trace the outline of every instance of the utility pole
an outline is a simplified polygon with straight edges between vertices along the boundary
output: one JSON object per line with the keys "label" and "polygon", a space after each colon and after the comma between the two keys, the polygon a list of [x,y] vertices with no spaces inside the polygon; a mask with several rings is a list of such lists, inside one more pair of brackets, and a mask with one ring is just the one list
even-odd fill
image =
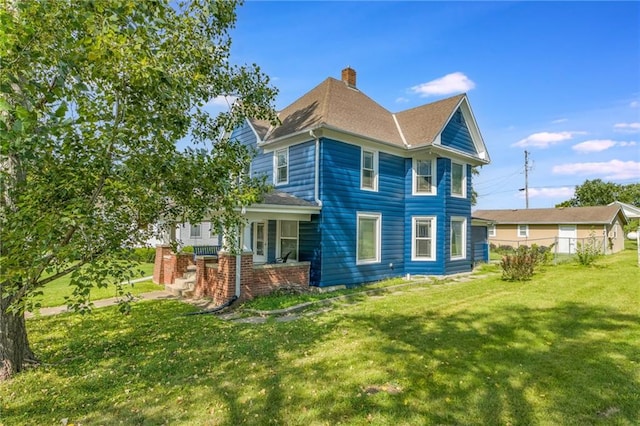
{"label": "utility pole", "polygon": [[526,209],[530,208],[529,207],[529,203],[528,182],[528,173],[529,167],[528,156],[529,152],[525,150],[524,152],[525,156],[525,163],[524,167],[525,171],[525,191]]}

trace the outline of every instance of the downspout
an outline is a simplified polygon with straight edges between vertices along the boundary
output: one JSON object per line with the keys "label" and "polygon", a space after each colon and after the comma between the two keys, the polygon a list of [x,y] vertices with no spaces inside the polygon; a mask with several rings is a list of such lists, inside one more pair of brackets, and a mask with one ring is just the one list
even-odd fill
{"label": "downspout", "polygon": [[320,146],[319,139],[316,135],[313,130],[309,130],[309,135],[314,138],[315,142],[315,165],[314,188],[314,200],[316,204],[320,207],[322,207],[322,201],[319,197],[319,176],[320,166],[319,168],[320,159],[319,150]]}
{"label": "downspout", "polygon": [[[243,248],[244,245],[243,242],[244,227],[240,226],[238,228],[238,233],[237,246],[240,252],[236,254],[235,282],[235,294],[236,298],[239,298],[241,293],[241,264]],[[242,214],[244,215],[246,211],[244,207],[242,209]]]}

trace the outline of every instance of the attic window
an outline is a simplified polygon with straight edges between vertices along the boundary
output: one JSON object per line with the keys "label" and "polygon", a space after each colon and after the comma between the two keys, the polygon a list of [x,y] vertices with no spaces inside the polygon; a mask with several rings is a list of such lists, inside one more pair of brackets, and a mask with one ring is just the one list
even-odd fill
{"label": "attic window", "polygon": [[465,123],[464,122],[461,110],[459,109],[455,111],[454,118],[454,119],[456,123],[461,124]]}

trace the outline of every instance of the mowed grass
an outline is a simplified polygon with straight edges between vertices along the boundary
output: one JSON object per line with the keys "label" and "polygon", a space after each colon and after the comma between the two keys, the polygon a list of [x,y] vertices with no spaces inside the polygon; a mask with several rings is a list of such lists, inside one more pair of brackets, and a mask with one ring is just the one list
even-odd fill
{"label": "mowed grass", "polygon": [[[39,301],[41,307],[48,307],[61,306],[66,304],[65,297],[69,296],[73,293],[73,288],[69,286],[70,276],[65,276],[49,283],[43,288],[43,294],[34,297],[34,300]],[[162,290],[163,288],[149,280],[132,284],[131,286],[125,286],[125,290],[135,296],[145,292]],[[91,301],[114,297],[116,296],[115,287],[110,286],[101,288],[95,287],[91,289],[90,295]],[[153,275],[153,263],[141,263],[134,267],[135,273],[140,278]]]}
{"label": "mowed grass", "polygon": [[236,425],[240,424],[329,425],[637,425],[640,418],[640,272],[635,251],[630,250],[598,260],[597,266],[585,268],[573,263],[546,268],[528,282],[502,282],[497,272],[469,282],[445,282],[405,287],[382,295],[358,297],[354,303],[334,306],[334,310],[288,322],[267,321],[263,324],[231,323],[210,315],[182,316],[196,308],[176,301],[148,301],[135,304],[130,315],[123,316],[114,308],[99,309],[89,316],[68,314],[27,320],[33,347],[44,364],[0,386],[0,425],[60,424],[62,419],[85,425]]}

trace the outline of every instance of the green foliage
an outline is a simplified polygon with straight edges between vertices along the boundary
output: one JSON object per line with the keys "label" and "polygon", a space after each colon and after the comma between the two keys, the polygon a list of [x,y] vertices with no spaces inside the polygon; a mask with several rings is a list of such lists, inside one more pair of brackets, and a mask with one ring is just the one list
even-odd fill
{"label": "green foliage", "polygon": [[607,205],[615,201],[618,201],[636,206],[640,206],[640,183],[624,185],[610,182],[605,182],[600,179],[593,180],[587,180],[581,185],[576,186],[574,197],[555,206],[558,207],[577,207]]}
{"label": "green foliage", "polygon": [[98,425],[197,425],[204,424],[365,425],[635,425],[640,415],[638,363],[640,326],[637,255],[633,249],[603,258],[599,269],[584,269],[574,263],[554,267],[526,283],[514,282],[507,290],[497,274],[467,282],[428,284],[397,289],[380,297],[368,297],[294,320],[249,324],[224,320],[212,315],[180,316],[197,308],[170,300],[139,302],[127,317],[112,308],[98,309],[89,317],[70,314],[27,320],[32,340],[45,366],[27,371],[0,387],[3,425],[55,425],[67,418],[69,424]]}
{"label": "green foliage", "polygon": [[[74,291],[69,305],[80,308],[92,288],[126,280],[127,262],[142,258],[138,251],[128,260],[113,254],[138,246],[152,235],[151,226],[168,218],[197,223],[211,210],[219,213],[210,219],[216,228],[234,229],[241,220],[239,208],[258,201],[267,188],[263,179],[249,179],[244,173],[254,153],[226,135],[248,117],[276,120],[272,104],[276,92],[258,66],[235,66],[230,56],[231,38],[229,32],[235,22],[236,1],[192,0],[180,3],[121,0],[70,1],[17,1],[0,7],[0,56],[3,62],[0,77],[0,231],[0,292],[16,311],[24,309],[27,295],[58,276],[70,275]],[[239,99],[232,110],[212,117],[205,108],[206,104],[220,95]],[[192,146],[181,150],[175,145],[187,137]]]}
{"label": "green foliage", "polygon": [[584,241],[577,243],[576,252],[576,259],[578,263],[584,266],[588,266],[593,264],[602,254],[602,248],[600,242],[596,237],[594,232],[591,232],[590,236]]}
{"label": "green foliage", "polygon": [[630,220],[629,220],[628,224],[624,226],[624,238],[626,238],[626,235],[631,232],[636,232],[640,230],[640,219],[632,219]]}
{"label": "green foliage", "polygon": [[155,261],[156,249],[148,247],[140,247],[133,249],[133,255],[132,257],[134,261],[146,263],[154,263]]}
{"label": "green foliage", "polygon": [[535,267],[541,263],[544,257],[539,250],[535,247],[530,248],[524,245],[515,250],[514,254],[507,254],[503,256],[500,265],[502,269],[502,277],[504,280],[517,281],[523,281],[531,279],[535,271]]}

